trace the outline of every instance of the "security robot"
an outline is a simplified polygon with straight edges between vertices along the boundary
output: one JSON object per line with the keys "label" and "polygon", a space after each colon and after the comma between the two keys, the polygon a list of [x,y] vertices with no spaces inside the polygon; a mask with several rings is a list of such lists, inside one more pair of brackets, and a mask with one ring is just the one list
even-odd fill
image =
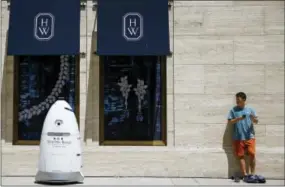
{"label": "security robot", "polygon": [[42,131],[40,145],[40,154],[38,170],[37,174],[35,179],[37,183],[83,183],[84,177],[81,172],[82,164],[82,155],[80,135],[76,118],[74,113],[70,105],[66,101],[62,100],[58,100],[53,104],[49,110],[45,119]]}

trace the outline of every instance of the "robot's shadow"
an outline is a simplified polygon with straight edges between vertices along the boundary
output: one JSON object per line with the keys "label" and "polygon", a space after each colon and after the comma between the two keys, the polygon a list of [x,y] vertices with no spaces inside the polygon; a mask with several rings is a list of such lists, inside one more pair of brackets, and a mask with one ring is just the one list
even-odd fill
{"label": "robot's shadow", "polygon": [[33,183],[46,186],[61,186],[70,185],[83,184],[83,182],[53,182],[55,181],[51,182],[36,182],[36,181]]}

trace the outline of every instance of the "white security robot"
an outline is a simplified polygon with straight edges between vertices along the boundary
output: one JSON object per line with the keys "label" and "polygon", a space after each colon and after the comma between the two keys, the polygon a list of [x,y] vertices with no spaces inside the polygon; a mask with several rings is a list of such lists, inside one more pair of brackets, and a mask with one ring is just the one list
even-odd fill
{"label": "white security robot", "polygon": [[49,110],[45,119],[42,131],[40,145],[40,156],[39,161],[38,172],[35,179],[37,183],[83,183],[84,177],[81,172],[82,164],[82,155],[80,135],[75,115],[70,106],[66,101],[62,100],[58,100],[53,104]]}

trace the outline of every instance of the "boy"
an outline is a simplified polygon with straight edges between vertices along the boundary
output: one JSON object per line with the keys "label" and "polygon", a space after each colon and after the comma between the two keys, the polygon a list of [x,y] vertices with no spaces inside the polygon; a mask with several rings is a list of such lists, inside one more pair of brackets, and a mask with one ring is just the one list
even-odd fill
{"label": "boy", "polygon": [[[253,124],[258,124],[258,121],[256,113],[253,109],[246,106],[246,94],[242,92],[236,93],[236,106],[231,109],[228,116],[228,125],[234,125],[233,144],[234,152],[239,161],[241,172],[245,181],[255,180],[255,140]],[[248,153],[250,158],[250,165],[251,173],[249,176],[246,172],[246,165],[244,157],[245,151],[246,149]]]}

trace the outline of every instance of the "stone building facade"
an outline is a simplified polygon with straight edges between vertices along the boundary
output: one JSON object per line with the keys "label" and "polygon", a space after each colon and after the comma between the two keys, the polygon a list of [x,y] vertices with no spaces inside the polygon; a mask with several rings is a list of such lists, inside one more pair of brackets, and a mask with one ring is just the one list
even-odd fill
{"label": "stone building facade", "polygon": [[[260,123],[255,128],[257,143],[257,172],[270,178],[284,178],[284,1],[170,1],[169,15],[170,49],[173,55],[168,55],[166,60],[167,136],[167,146],[106,146],[100,145],[99,120],[100,83],[99,56],[93,53],[96,49],[97,37],[97,26],[96,19],[97,11],[94,1],[82,2],[80,26],[80,70],[79,74],[80,86],[80,114],[78,118],[84,152],[83,156],[84,166],[83,171],[86,176],[139,176],[204,177],[228,177],[237,169],[231,150],[231,127],[226,126],[226,117],[229,110],[234,104],[234,94],[239,91],[243,91],[248,94],[248,104],[256,109],[260,118]],[[7,33],[9,26],[9,2],[1,0],[1,61],[0,65],[1,107],[2,176],[8,176],[19,175],[24,176],[36,175],[39,145],[13,145],[14,75],[14,56],[7,56]]]}

